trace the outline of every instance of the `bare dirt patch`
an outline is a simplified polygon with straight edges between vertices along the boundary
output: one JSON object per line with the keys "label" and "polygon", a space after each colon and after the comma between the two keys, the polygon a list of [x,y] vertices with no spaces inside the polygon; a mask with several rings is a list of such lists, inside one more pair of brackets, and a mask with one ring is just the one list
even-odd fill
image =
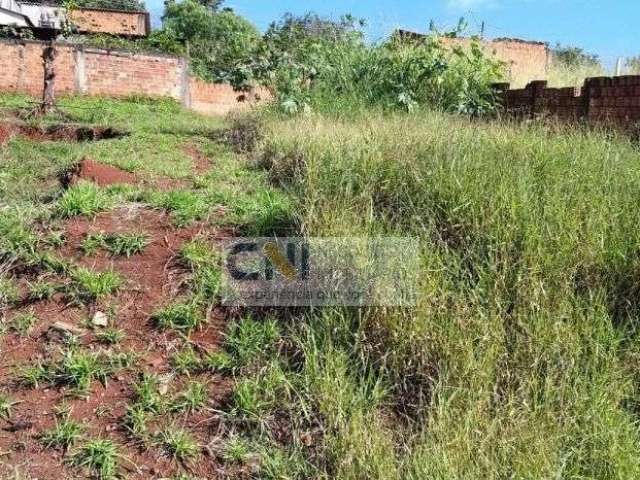
{"label": "bare dirt patch", "polygon": [[186,181],[162,177],[148,178],[122,170],[114,166],[106,165],[89,158],[85,158],[77,164],[59,174],[59,180],[63,187],[66,188],[77,183],[82,180],[95,183],[100,186],[121,185],[131,185],[147,187],[148,186],[160,191],[168,191],[183,188],[187,186]]}
{"label": "bare dirt patch", "polygon": [[137,183],[137,179],[135,175],[115,167],[99,163],[85,157],[79,164],[63,174],[61,181],[65,187],[78,182],[80,180],[90,181],[101,186],[106,186],[120,184],[133,185]]}
{"label": "bare dirt patch", "polygon": [[[79,472],[65,465],[63,452],[47,450],[38,439],[39,434],[55,425],[55,408],[65,405],[70,408],[72,418],[87,425],[89,436],[114,439],[121,447],[121,451],[128,461],[121,461],[123,477],[133,479],[168,478],[177,472],[186,470],[198,478],[227,478],[230,474],[212,453],[223,425],[214,410],[221,409],[234,388],[230,379],[214,375],[203,375],[196,378],[207,383],[210,393],[208,409],[199,413],[182,414],[172,420],[180,427],[188,429],[202,447],[202,453],[197,460],[185,466],[171,460],[156,448],[144,449],[130,438],[123,427],[123,414],[133,395],[132,386],[140,371],[172,376],[170,357],[184,344],[181,336],[171,331],[161,331],[151,324],[150,316],[156,309],[174,301],[183,291],[188,272],[175,260],[182,245],[197,236],[215,242],[217,238],[227,236],[230,232],[213,232],[201,225],[176,229],[166,213],[133,204],[115,211],[103,213],[94,219],[76,218],[66,222],[65,229],[67,242],[57,253],[79,265],[97,271],[112,269],[124,278],[125,284],[114,297],[88,306],[69,305],[63,295],[58,294],[51,299],[20,307],[8,315],[31,310],[40,320],[29,336],[6,333],[2,346],[3,357],[0,361],[0,390],[7,392],[15,402],[10,420],[0,419],[0,448],[9,464],[24,466],[20,472],[34,478],[77,478]],[[107,348],[96,341],[95,332],[87,327],[87,321],[97,310],[107,312],[114,327],[122,330],[127,334],[117,350],[135,352],[137,360],[132,371],[124,371],[113,378],[104,386],[96,381],[86,399],[73,397],[65,387],[45,386],[33,390],[15,384],[15,367],[49,360],[60,354],[61,344],[50,337],[50,327],[56,322],[65,322],[85,332],[79,337],[83,348],[94,351]],[[80,245],[87,235],[99,233],[116,234],[142,233],[150,240],[143,252],[131,257],[114,257],[102,250],[93,256],[85,256]],[[217,308],[208,314],[209,324],[191,336],[191,340],[199,350],[214,351],[222,345],[227,311]],[[178,386],[183,381],[176,376],[171,384]]]}
{"label": "bare dirt patch", "polygon": [[194,173],[200,175],[207,173],[211,168],[211,161],[197,146],[192,144],[189,144],[184,147],[184,152],[192,158],[194,162]]}
{"label": "bare dirt patch", "polygon": [[19,136],[36,141],[56,141],[77,142],[96,141],[121,138],[128,135],[128,133],[119,131],[110,127],[93,127],[73,125],[53,125],[44,127],[40,127],[19,123],[3,122],[0,126],[0,144],[13,136]]}

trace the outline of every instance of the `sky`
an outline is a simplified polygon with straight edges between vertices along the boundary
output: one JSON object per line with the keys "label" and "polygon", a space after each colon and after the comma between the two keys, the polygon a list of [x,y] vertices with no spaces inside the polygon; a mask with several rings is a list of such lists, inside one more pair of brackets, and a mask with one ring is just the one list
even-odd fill
{"label": "sky", "polygon": [[[341,14],[349,13],[368,22],[367,31],[372,40],[380,39],[397,28],[427,32],[431,19],[439,29],[453,28],[463,15],[469,24],[470,33],[479,33],[481,24],[485,22],[486,37],[513,37],[581,47],[600,56],[604,63],[612,65],[618,57],[640,55],[640,0],[388,0],[226,0],[226,5],[249,19],[262,30],[285,13],[303,14],[308,11],[338,18]],[[163,0],[145,0],[157,26],[163,8]]]}

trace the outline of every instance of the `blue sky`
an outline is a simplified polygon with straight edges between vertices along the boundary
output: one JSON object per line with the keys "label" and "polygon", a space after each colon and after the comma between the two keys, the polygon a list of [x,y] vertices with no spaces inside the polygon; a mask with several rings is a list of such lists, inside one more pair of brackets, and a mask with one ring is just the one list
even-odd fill
{"label": "blue sky", "polygon": [[[486,22],[486,34],[491,37],[514,37],[580,46],[591,52],[599,54],[607,64],[612,64],[617,56],[640,55],[640,0],[508,0],[227,0],[226,4],[255,23],[259,28],[264,29],[275,19],[287,12],[300,13],[311,11],[336,17],[344,13],[350,13],[368,20],[369,36],[374,39],[382,37],[398,27],[426,31],[432,18],[440,28],[455,26],[461,15],[468,19],[472,32],[478,32],[482,21]],[[156,22],[163,9],[163,0],[146,0]]]}

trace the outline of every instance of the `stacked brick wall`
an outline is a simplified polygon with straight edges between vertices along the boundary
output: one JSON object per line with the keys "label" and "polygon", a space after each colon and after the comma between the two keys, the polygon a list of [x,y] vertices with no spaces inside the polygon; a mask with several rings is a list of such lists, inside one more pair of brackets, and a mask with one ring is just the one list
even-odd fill
{"label": "stacked brick wall", "polygon": [[[236,92],[228,85],[209,84],[190,77],[187,61],[183,58],[163,55],[138,54],[130,52],[95,49],[69,44],[57,44],[55,89],[58,94],[78,94],[123,97],[134,96],[169,97],[177,100],[187,107],[207,114],[225,114],[234,110],[242,110],[269,96],[266,92],[258,91],[247,93]],[[42,54],[43,44],[39,42],[0,41],[0,91],[20,92],[35,95],[41,95],[43,84],[43,65]]]}
{"label": "stacked brick wall", "polygon": [[187,64],[182,58],[135,54],[124,52],[106,52],[102,50],[88,49],[84,51],[85,84],[83,88],[84,92],[93,95],[118,96],[137,95],[167,97],[181,99],[181,93],[182,78]]}
{"label": "stacked brick wall", "polygon": [[[42,56],[42,45],[34,42],[20,44],[2,42],[0,46],[0,89],[5,91],[22,92],[36,95],[42,92],[44,70]],[[74,55],[73,49],[67,46],[61,46],[57,51],[55,66],[57,74],[55,87],[57,92],[62,94],[75,92]]]}
{"label": "stacked brick wall", "polygon": [[146,36],[150,33],[150,25],[149,14],[146,12],[130,12],[80,8],[71,12],[71,19],[75,27],[82,33],[106,33],[111,34],[137,37]]}
{"label": "stacked brick wall", "polygon": [[555,88],[548,88],[546,81],[533,81],[523,89],[509,90],[509,84],[496,84],[504,110],[508,115],[518,118],[555,118],[561,121],[584,121],[594,124],[610,123],[620,125],[633,125],[640,122],[640,76],[623,76],[619,77],[600,77],[587,79],[583,87]]}

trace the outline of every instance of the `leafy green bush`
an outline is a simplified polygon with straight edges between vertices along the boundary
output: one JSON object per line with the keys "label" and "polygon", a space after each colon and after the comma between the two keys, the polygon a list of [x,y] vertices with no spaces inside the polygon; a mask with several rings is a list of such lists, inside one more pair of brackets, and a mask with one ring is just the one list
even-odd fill
{"label": "leafy green bush", "polygon": [[168,38],[173,38],[180,44],[190,46],[188,51],[191,61],[191,67],[194,73],[205,80],[220,82],[227,81],[237,85],[242,84],[249,76],[248,66],[252,61],[260,41],[259,32],[250,22],[229,10],[219,11],[213,10],[193,0],[185,0],[178,3],[168,2],[163,18],[163,30]]}
{"label": "leafy green bush", "polygon": [[490,84],[501,77],[501,65],[485,56],[479,44],[475,42],[468,51],[461,49],[449,50],[442,46],[435,35],[418,41],[405,42],[395,37],[384,43],[371,45],[366,42],[361,28],[363,24],[348,16],[337,22],[308,15],[304,17],[285,16],[282,22],[273,24],[265,36],[265,45],[255,71],[256,77],[277,92],[280,106],[285,112],[294,113],[314,108],[343,111],[351,107],[360,108],[374,106],[386,108],[410,110],[422,106],[463,113],[483,113],[493,110],[495,103]]}

